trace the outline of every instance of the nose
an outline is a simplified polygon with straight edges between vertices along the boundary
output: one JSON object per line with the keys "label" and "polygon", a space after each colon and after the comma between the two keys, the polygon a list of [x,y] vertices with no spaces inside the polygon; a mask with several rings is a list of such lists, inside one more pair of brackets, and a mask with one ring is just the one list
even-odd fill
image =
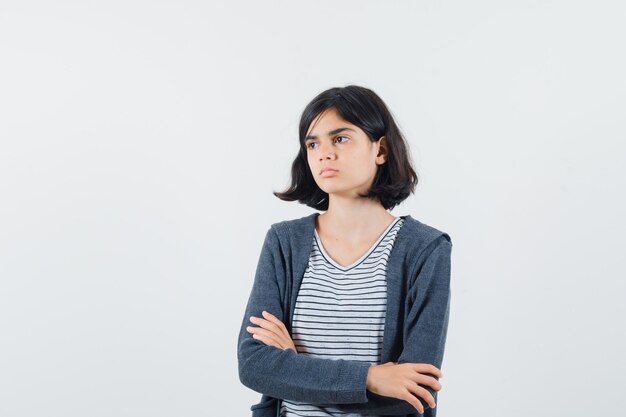
{"label": "nose", "polygon": [[333,160],[335,158],[335,154],[332,152],[327,152],[319,159],[321,160],[328,159]]}
{"label": "nose", "polygon": [[327,159],[334,159],[336,155],[335,154],[330,145],[331,147],[327,149],[325,145],[320,145],[322,149],[320,149],[320,160]]}

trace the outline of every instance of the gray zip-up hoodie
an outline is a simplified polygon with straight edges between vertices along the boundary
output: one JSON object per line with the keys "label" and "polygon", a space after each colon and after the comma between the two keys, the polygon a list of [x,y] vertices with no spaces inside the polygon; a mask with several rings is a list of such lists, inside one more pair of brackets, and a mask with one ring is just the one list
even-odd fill
{"label": "gray zip-up hoodie", "polygon": [[[346,412],[380,416],[422,416],[408,401],[379,395],[365,389],[370,363],[340,359],[325,359],[299,354],[290,349],[283,350],[254,339],[245,327],[253,325],[250,316],[262,317],[262,311],[266,310],[281,320],[291,335],[291,324],[298,292],[308,261],[314,236],[315,219],[319,212],[304,217],[272,224],[267,232],[261,251],[252,288],[243,319],[238,339],[238,358],[239,378],[244,385],[263,394],[260,402],[251,407],[252,417],[275,417],[279,415],[281,398],[319,405],[330,405]],[[418,221],[409,215],[405,215],[403,224],[398,233],[387,263],[387,305],[380,362],[427,363],[441,369],[446,339],[450,307],[451,239],[448,234]],[[425,409],[423,417],[436,417],[436,408],[430,408],[422,398],[418,397]],[[421,385],[430,392],[437,402],[437,393],[428,386]]]}

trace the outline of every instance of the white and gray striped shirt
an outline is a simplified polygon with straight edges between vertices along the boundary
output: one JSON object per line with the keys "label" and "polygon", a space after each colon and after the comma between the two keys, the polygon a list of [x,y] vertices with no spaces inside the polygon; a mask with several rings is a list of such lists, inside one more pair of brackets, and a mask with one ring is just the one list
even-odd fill
{"label": "white and gray striped shirt", "polygon": [[[299,354],[329,359],[342,359],[368,362],[374,364],[379,363],[384,329],[387,296],[386,287],[386,273],[387,261],[397,234],[405,220],[397,216],[365,254],[351,265],[345,267],[338,264],[326,253],[316,230],[310,256],[297,297],[292,324],[292,339]],[[328,416],[359,417],[360,415],[350,413],[346,414],[333,407],[320,407],[312,404],[283,400],[281,404],[280,417],[303,416]]]}

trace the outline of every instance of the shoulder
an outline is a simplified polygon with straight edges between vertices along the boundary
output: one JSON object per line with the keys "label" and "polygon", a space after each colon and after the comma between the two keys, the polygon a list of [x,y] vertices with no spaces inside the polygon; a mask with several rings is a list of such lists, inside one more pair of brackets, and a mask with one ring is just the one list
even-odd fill
{"label": "shoulder", "polygon": [[450,234],[445,231],[414,218],[410,215],[402,216],[404,220],[403,228],[406,228],[403,235],[404,239],[404,244],[407,248],[407,254],[417,260],[423,260],[435,251],[451,252],[452,242]]}
{"label": "shoulder", "polygon": [[[409,286],[412,287],[421,271],[436,269],[443,273],[431,274],[432,278],[443,279],[449,278],[449,267],[451,258],[452,246],[452,241],[450,236],[447,232],[418,220],[409,215],[405,217],[405,222],[402,228],[407,227],[404,234],[404,245],[406,248],[405,259],[409,260],[405,265],[405,272],[407,277],[414,277],[409,279]],[[430,265],[427,269],[423,269],[425,265]]]}
{"label": "shoulder", "polygon": [[304,216],[299,218],[282,220],[271,224],[271,227],[274,228],[279,229],[293,227],[297,227],[302,224],[308,219],[309,219],[314,215],[312,214],[310,215]]}
{"label": "shoulder", "polygon": [[296,243],[311,238],[315,225],[315,218],[320,214],[316,212],[309,215],[293,219],[288,219],[277,222],[271,224],[267,232],[278,240],[285,243]]}
{"label": "shoulder", "polygon": [[405,222],[403,227],[407,227],[410,231],[411,235],[420,240],[425,242],[429,242],[438,238],[447,240],[452,245],[452,241],[449,233],[432,226],[412,217],[411,215],[402,216]]}

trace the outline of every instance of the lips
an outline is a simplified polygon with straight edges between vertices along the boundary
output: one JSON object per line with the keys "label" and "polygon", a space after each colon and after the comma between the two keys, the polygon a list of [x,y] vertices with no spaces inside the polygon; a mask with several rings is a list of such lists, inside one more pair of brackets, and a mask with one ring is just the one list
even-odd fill
{"label": "lips", "polygon": [[323,167],[319,174],[322,175],[325,173],[333,173],[337,172],[337,170],[332,168],[326,167],[324,169]]}
{"label": "lips", "polygon": [[336,175],[338,171],[334,169],[330,168],[325,168],[320,172],[320,176],[324,178],[336,176]]}

